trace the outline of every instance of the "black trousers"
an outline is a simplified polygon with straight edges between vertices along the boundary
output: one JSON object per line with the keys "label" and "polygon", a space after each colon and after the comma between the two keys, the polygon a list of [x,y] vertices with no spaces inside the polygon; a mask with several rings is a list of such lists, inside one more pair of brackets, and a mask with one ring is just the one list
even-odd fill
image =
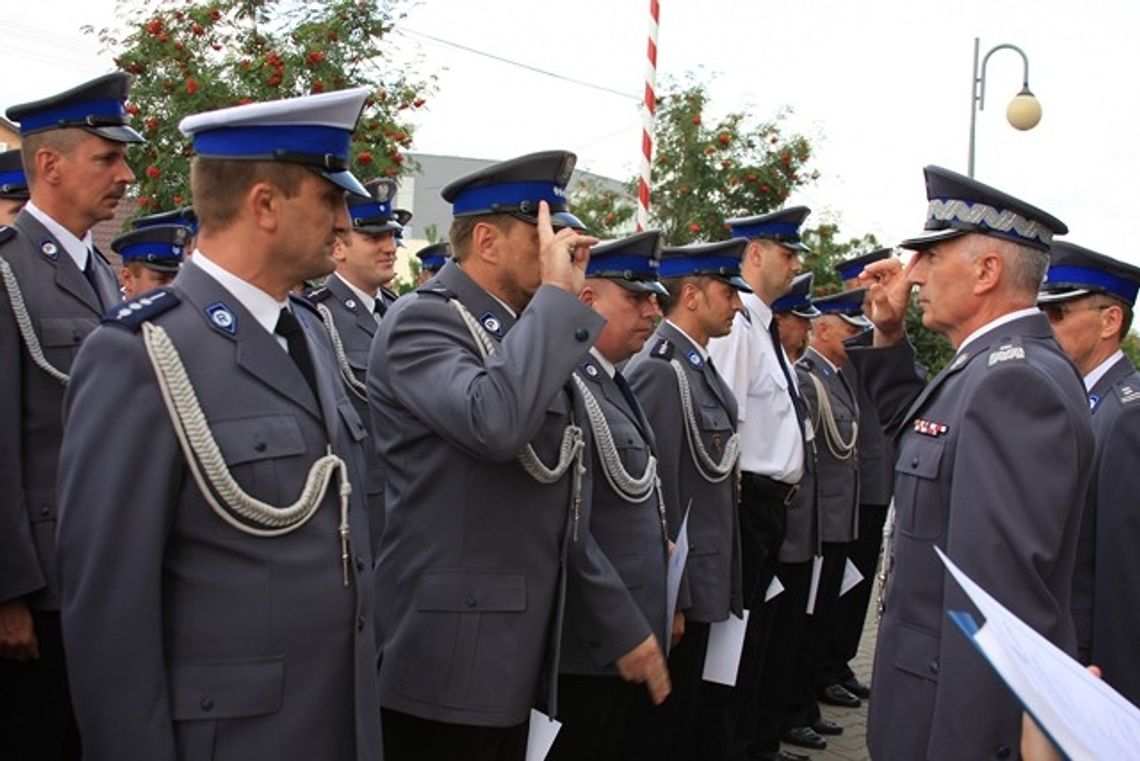
{"label": "black trousers", "polygon": [[39,659],[23,662],[0,659],[0,756],[7,761],[70,761],[81,759],[79,735],[72,708],[67,680],[59,612],[32,610],[32,616],[39,649]]}
{"label": "black trousers", "polygon": [[803,644],[798,655],[794,684],[786,713],[786,723],[788,727],[810,725],[819,719],[821,715],[817,699],[818,693],[831,683],[823,672],[823,664],[833,638],[839,592],[846,563],[846,543],[826,543],[822,544],[823,560],[813,613],[809,616],[803,632]]}
{"label": "black trousers", "polygon": [[796,668],[808,619],[806,607],[810,589],[812,561],[799,563],[779,563],[777,574],[785,590],[772,601],[775,611],[772,633],[767,652],[764,656],[763,675],[765,682],[760,691],[756,709],[755,730],[748,748],[751,753],[771,752],[779,749],[780,736],[786,728],[785,718],[797,673]]}
{"label": "black trousers", "polygon": [[528,732],[528,722],[509,727],[487,727],[447,723],[429,720],[382,707],[381,712],[385,760],[391,761],[525,761]]}
{"label": "black trousers", "polygon": [[778,567],[778,553],[786,531],[786,492],[774,491],[771,481],[745,473],[742,479],[740,515],[742,564],[746,606],[750,611],[735,687],[730,691],[732,703],[727,710],[736,724],[728,732],[725,744],[728,759],[737,756],[752,744],[758,729],[759,707],[777,701],[773,694],[777,689],[765,671],[765,657],[770,647],[780,597],[766,603],[765,594]]}
{"label": "black trousers", "polygon": [[860,504],[859,530],[858,539],[848,547],[848,556],[865,579],[847,594],[840,598],[837,607],[834,635],[823,670],[825,677],[833,684],[852,678],[854,674],[848,663],[857,656],[871,597],[882,547],[882,533],[889,506]]}
{"label": "black trousers", "polygon": [[636,710],[646,713],[650,700],[644,685],[626,682],[617,676],[590,676],[561,674],[559,678],[559,708],[557,717],[562,726],[547,756],[547,761],[577,761],[587,759],[602,761],[621,761],[626,758],[624,747],[629,743],[636,745],[636,738],[630,736],[630,717]]}

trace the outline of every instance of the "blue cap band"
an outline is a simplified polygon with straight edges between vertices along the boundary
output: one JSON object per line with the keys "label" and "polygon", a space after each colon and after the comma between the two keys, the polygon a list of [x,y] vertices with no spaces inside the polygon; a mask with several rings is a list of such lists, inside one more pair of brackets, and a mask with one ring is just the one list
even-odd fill
{"label": "blue cap band", "polygon": [[453,201],[453,215],[477,213],[495,213],[497,207],[502,207],[504,212],[525,202],[530,202],[536,205],[540,201],[547,201],[553,211],[566,210],[567,202],[561,187],[548,182],[515,182],[473,187],[460,191]]}
{"label": "blue cap band", "polygon": [[372,201],[361,199],[362,202],[358,204],[349,203],[349,212],[354,221],[356,220],[371,219],[380,217],[391,216],[392,209],[391,204],[383,204]]}
{"label": "blue cap band", "polygon": [[670,257],[661,261],[659,269],[660,278],[668,278],[701,275],[738,276],[740,272],[740,258],[732,256],[721,257],[707,256],[699,257]]}
{"label": "blue cap band", "polygon": [[329,155],[347,161],[352,133],[340,128],[311,125],[221,127],[196,133],[193,138],[194,150],[200,155],[206,157],[239,158],[272,160],[276,151],[285,151],[308,155]]}
{"label": "blue cap band", "polygon": [[858,277],[867,266],[867,262],[856,262],[836,267],[841,280],[850,280]]}
{"label": "blue cap band", "polygon": [[627,272],[642,279],[656,279],[658,274],[656,261],[648,257],[635,255],[608,255],[598,258],[591,257],[587,266],[586,277],[598,277],[604,275],[614,275]]}
{"label": "blue cap band", "polygon": [[446,257],[436,255],[438,256],[429,256],[421,258],[421,267],[427,269],[437,269],[442,267],[446,262]]}
{"label": "blue cap band", "polygon": [[863,314],[863,303],[860,301],[837,300],[833,301],[815,300],[814,305],[819,311],[826,314],[845,314],[850,315],[859,314]]}
{"label": "blue cap band", "polygon": [[25,173],[19,170],[8,172],[0,172],[0,186],[5,185],[12,185],[27,186],[27,181]]}
{"label": "blue cap band", "polygon": [[125,261],[146,256],[150,254],[155,254],[164,258],[175,259],[182,259],[182,247],[168,243],[154,242],[141,242],[122,247],[118,252],[121,258]]}
{"label": "blue cap band", "polygon": [[20,133],[25,134],[46,128],[56,128],[62,123],[81,122],[90,117],[117,117],[121,123],[125,123],[125,113],[122,101],[114,99],[100,99],[96,100],[73,101],[49,107],[23,116],[20,122]]}
{"label": "blue cap band", "polygon": [[799,224],[792,222],[773,221],[755,224],[731,226],[731,235],[735,238],[771,238],[799,241]]}
{"label": "blue cap band", "polygon": [[1121,299],[1130,304],[1134,304],[1140,289],[1140,284],[1100,270],[1085,267],[1061,265],[1050,267],[1043,285],[1046,289],[1062,286],[1071,286],[1098,289]]}

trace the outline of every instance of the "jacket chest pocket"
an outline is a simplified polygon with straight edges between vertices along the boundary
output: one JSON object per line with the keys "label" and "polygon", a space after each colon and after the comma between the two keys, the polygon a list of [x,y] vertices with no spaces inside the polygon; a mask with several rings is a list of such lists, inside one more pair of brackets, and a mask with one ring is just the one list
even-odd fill
{"label": "jacket chest pocket", "polygon": [[292,415],[280,414],[245,417],[211,422],[211,429],[231,473],[246,492],[261,500],[278,506],[290,503],[297,498],[310,464],[304,457],[306,449],[304,437],[296,420]]}
{"label": "jacket chest pocket", "polygon": [[722,453],[725,445],[734,432],[727,412],[720,405],[700,405],[696,417],[701,429],[701,437],[709,453],[716,457]]}
{"label": "jacket chest pocket", "polygon": [[65,371],[70,367],[83,341],[94,329],[98,322],[95,318],[85,317],[44,317],[39,320],[40,340],[46,359],[58,369]]}
{"label": "jacket chest pocket", "polygon": [[902,532],[919,539],[936,539],[945,532],[947,519],[945,500],[942,492],[940,474],[944,467],[943,462],[946,445],[946,439],[913,434],[904,437],[896,466],[896,508],[898,512],[897,527]]}

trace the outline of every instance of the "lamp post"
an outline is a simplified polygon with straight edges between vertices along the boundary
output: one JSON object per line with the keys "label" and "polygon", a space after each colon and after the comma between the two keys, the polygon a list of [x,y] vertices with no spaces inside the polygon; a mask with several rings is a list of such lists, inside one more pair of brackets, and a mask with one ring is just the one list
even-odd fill
{"label": "lamp post", "polygon": [[979,59],[980,39],[975,37],[974,46],[970,132],[969,138],[968,177],[974,177],[976,120],[978,111],[984,110],[985,86],[985,69],[989,59],[996,51],[1009,48],[1019,54],[1023,62],[1023,87],[1007,107],[1007,119],[1014,128],[1022,131],[1031,129],[1039,123],[1042,113],[1041,105],[1028,87],[1028,60],[1024,52],[1013,44],[1000,44],[990,49],[981,60],[981,65],[979,69]]}

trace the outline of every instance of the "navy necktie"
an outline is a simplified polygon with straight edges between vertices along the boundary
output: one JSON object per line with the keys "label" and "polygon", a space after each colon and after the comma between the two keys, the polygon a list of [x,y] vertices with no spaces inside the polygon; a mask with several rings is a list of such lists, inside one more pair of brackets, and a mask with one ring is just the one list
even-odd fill
{"label": "navy necktie", "polygon": [[319,398],[314,368],[305,339],[303,329],[296,317],[288,308],[282,308],[274,332],[285,338],[289,354],[308,384],[315,397]]}
{"label": "navy necktie", "polygon": [[85,277],[91,286],[97,301],[101,307],[105,307],[101,299],[97,276],[94,267],[94,253],[88,249],[86,261],[83,271]]}
{"label": "navy necktie", "polygon": [[787,382],[788,393],[791,398],[800,427],[803,432],[803,424],[806,417],[802,400],[799,395],[790,369],[787,364],[779,334],[778,321],[773,317],[769,326],[769,330],[778,362]]}

